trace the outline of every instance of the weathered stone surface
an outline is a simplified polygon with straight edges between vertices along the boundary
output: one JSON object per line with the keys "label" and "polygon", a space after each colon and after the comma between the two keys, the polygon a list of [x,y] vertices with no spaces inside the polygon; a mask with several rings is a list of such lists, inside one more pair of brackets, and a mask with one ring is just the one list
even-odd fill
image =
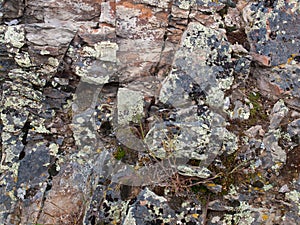
{"label": "weathered stone surface", "polygon": [[299,224],[299,154],[300,101],[299,90],[299,1],[291,1],[174,0],[126,0],[42,1],[0,0],[0,133],[0,224],[219,224]]}
{"label": "weathered stone surface", "polygon": [[[270,58],[270,61],[266,63],[262,62],[263,65],[269,66],[274,66],[287,63],[293,54],[299,54],[294,50],[299,48],[299,39],[297,33],[299,29],[298,27],[299,23],[299,2],[295,1],[288,2],[282,1],[270,1],[270,5],[268,6],[263,2],[253,3],[247,6],[244,11],[244,19],[246,19],[247,27],[247,33],[251,46],[251,50],[261,56]],[[263,59],[257,58],[260,63]]]}

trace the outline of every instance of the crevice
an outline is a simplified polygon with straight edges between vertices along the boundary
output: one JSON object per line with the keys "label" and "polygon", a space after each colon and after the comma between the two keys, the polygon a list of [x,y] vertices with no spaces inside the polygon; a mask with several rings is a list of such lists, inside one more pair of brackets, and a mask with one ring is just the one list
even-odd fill
{"label": "crevice", "polygon": [[[168,22],[164,30],[163,42],[161,47],[160,56],[158,61],[151,70],[150,72],[152,75],[153,76],[157,76],[159,71],[162,66],[161,64],[163,57],[163,53],[166,47],[166,43],[168,38],[168,28],[172,27],[176,28],[170,24],[170,23],[172,19],[171,12],[172,14],[172,6],[174,2],[174,1],[175,0],[171,1],[168,7]],[[165,66],[167,65],[162,65]]]}
{"label": "crevice", "polygon": [[[47,187],[46,187],[44,192],[43,193],[43,194],[40,206],[36,217],[36,221],[35,221],[38,225],[37,221],[38,222],[42,214],[46,199]],[[47,185],[48,187],[48,183],[47,181]]]}
{"label": "crevice", "polygon": [[[0,162],[2,162],[2,135],[1,135],[0,136]],[[0,115],[0,133],[2,134],[3,130],[3,126],[4,128],[3,123],[3,122],[1,118],[1,113]],[[0,187],[1,189],[1,184]]]}
{"label": "crevice", "polygon": [[192,7],[191,5],[189,9],[188,18],[187,25],[192,22],[192,19],[190,15],[191,15],[192,11]]}
{"label": "crevice", "polygon": [[28,142],[27,139],[28,133],[31,128],[32,128],[29,121],[26,121],[22,129],[23,134],[22,139],[21,141],[24,146],[22,150],[19,155],[19,160],[22,160],[26,155],[25,148]]}

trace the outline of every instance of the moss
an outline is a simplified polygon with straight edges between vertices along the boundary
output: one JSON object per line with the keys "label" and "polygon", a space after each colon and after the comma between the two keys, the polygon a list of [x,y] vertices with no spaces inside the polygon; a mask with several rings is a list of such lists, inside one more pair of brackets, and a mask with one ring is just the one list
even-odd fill
{"label": "moss", "polygon": [[194,185],[196,186],[191,186],[191,188],[190,188],[192,192],[196,194],[203,195],[207,194],[209,191],[205,185]]}
{"label": "moss", "polygon": [[248,99],[252,102],[256,102],[260,99],[261,95],[260,94],[255,92],[252,92],[248,95]]}
{"label": "moss", "polygon": [[219,185],[221,185],[223,189],[221,193],[220,194],[221,196],[226,195],[228,194],[232,185],[236,185],[245,184],[246,186],[250,184],[252,180],[253,180],[258,176],[256,172],[250,173],[252,172],[250,172],[246,174],[242,172],[243,168],[249,166],[249,163],[247,163],[238,159],[238,152],[234,152],[236,153],[230,154],[231,155],[225,154],[221,155],[219,159],[222,163],[223,167],[220,167],[222,168],[216,166],[212,163],[208,168],[215,174],[222,174],[213,180],[214,184]]}
{"label": "moss", "polygon": [[260,121],[264,121],[268,119],[268,115],[267,115],[261,102],[262,101],[261,96],[259,93],[255,92],[251,92],[248,96],[248,98],[250,102],[249,104],[251,104],[250,111],[250,117],[248,121],[248,123],[250,126],[255,125]]}
{"label": "moss", "polygon": [[196,186],[191,186],[190,191],[195,194],[197,198],[201,203],[202,206],[205,207],[212,196],[214,196],[214,192],[213,194],[205,185],[194,185]]}
{"label": "moss", "polygon": [[126,151],[120,146],[118,146],[116,151],[113,153],[115,154],[113,154],[115,159],[120,160],[125,157],[126,153]]}

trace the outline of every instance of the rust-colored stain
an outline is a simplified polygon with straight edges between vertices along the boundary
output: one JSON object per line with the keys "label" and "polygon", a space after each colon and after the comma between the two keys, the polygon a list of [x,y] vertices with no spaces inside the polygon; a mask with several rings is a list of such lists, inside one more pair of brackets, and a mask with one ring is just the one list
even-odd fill
{"label": "rust-colored stain", "polygon": [[127,1],[125,2],[121,2],[121,4],[119,4],[127,8],[136,9],[140,10],[141,14],[139,15],[139,19],[148,19],[153,16],[152,10],[148,7],[142,4],[135,4]]}
{"label": "rust-colored stain", "polygon": [[163,11],[155,13],[155,17],[163,21],[167,21],[168,19],[169,13],[167,12],[161,12]]}
{"label": "rust-colored stain", "polygon": [[255,61],[264,66],[269,66],[270,64],[271,58],[267,56],[258,54],[253,52],[250,52],[250,54],[253,58]]}
{"label": "rust-colored stain", "polygon": [[114,13],[116,10],[116,2],[114,1],[110,1],[110,3],[109,3],[112,10]]}
{"label": "rust-colored stain", "polygon": [[[100,4],[104,1],[102,0],[84,0],[83,2],[91,4],[89,3],[92,3]],[[79,2],[81,1],[76,1]]]}
{"label": "rust-colored stain", "polygon": [[146,8],[142,8],[141,12],[142,10],[142,13],[139,17],[142,19],[150,18],[152,15],[152,11],[150,9]]}

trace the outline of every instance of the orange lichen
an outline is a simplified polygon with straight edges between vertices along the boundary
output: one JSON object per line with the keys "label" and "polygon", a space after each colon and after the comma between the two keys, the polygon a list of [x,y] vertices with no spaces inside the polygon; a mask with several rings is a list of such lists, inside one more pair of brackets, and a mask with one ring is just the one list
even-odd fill
{"label": "orange lichen", "polygon": [[138,17],[141,19],[147,19],[151,17],[152,15],[152,11],[148,8],[142,8],[141,10],[142,14]]}
{"label": "orange lichen", "polygon": [[266,214],[263,214],[262,216],[262,220],[265,221],[270,217]]}
{"label": "orange lichen", "polygon": [[291,54],[291,56],[289,59],[288,57],[287,64],[291,64],[291,63],[294,59],[297,55],[298,57],[298,54]]}
{"label": "orange lichen", "polygon": [[152,10],[148,7],[142,4],[135,4],[127,1],[125,2],[121,2],[121,5],[127,8],[136,9],[140,10],[141,14],[139,15],[139,19],[148,19],[153,16]]}

